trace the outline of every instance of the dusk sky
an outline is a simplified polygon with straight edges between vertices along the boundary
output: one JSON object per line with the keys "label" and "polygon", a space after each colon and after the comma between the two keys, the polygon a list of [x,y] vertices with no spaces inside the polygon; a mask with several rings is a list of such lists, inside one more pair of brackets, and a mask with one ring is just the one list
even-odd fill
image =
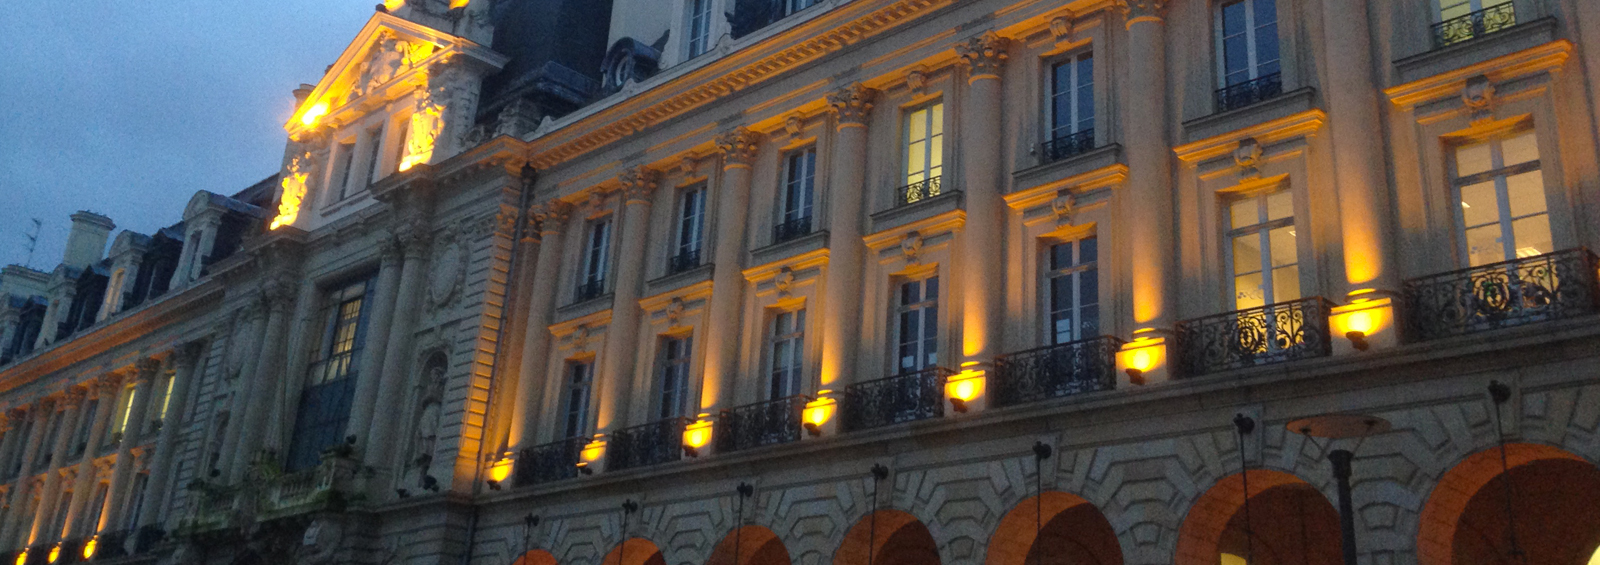
{"label": "dusk sky", "polygon": [[25,262],[30,217],[44,221],[32,267],[47,270],[58,264],[73,211],[88,210],[108,215],[123,229],[146,233],[180,221],[183,207],[198,189],[230,195],[278,171],[286,139],[282,126],[293,110],[292,90],[303,82],[315,82],[371,15],[377,0],[276,0],[269,2],[197,0],[159,0],[142,2],[7,2],[0,18],[0,146],[0,265]]}

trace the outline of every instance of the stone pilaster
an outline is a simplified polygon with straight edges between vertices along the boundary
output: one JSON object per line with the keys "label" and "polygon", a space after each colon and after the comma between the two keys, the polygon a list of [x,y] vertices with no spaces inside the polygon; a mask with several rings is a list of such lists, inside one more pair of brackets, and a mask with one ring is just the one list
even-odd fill
{"label": "stone pilaster", "polygon": [[365,450],[370,443],[369,431],[372,425],[373,411],[375,406],[394,313],[404,259],[404,247],[398,234],[385,239],[382,245],[379,269],[375,283],[374,300],[356,376],[357,379],[345,436],[356,436],[358,446]]}
{"label": "stone pilaster", "polygon": [[123,439],[119,443],[109,485],[103,520],[105,527],[101,532],[127,529],[130,525],[126,523],[126,509],[130,502],[131,480],[135,468],[133,450],[138,441],[142,425],[148,418],[149,409],[153,402],[155,382],[162,368],[161,362],[152,358],[143,358],[135,363],[135,387]]}
{"label": "stone pilaster", "polygon": [[190,398],[204,345],[197,342],[180,345],[172,354],[174,370],[169,408],[158,437],[150,477],[143,500],[138,526],[162,524],[164,510],[175,470],[175,456],[181,430],[186,423]]}
{"label": "stone pilaster", "polygon": [[404,258],[397,290],[394,314],[383,361],[373,418],[366,435],[370,439],[366,446],[366,464],[379,469],[399,469],[394,461],[396,434],[402,429],[389,419],[402,412],[408,372],[415,353],[411,350],[420,308],[408,306],[422,304],[426,275],[426,260],[431,244],[424,221],[418,220],[401,236]]}
{"label": "stone pilaster", "polygon": [[735,401],[735,392],[739,365],[743,294],[745,282],[742,274],[747,238],[746,234],[752,176],[752,164],[760,148],[761,135],[740,126],[717,137],[716,142],[723,158],[723,168],[716,219],[717,230],[714,253],[713,289],[706,319],[704,339],[706,353],[700,395],[692,409],[697,413],[715,408],[729,408]]}
{"label": "stone pilaster", "polygon": [[635,166],[624,172],[620,179],[624,202],[616,228],[620,251],[616,261],[612,317],[606,333],[600,383],[601,398],[596,423],[599,430],[605,432],[629,425],[627,408],[632,395],[631,387],[638,347],[638,322],[640,314],[638,299],[643,280],[644,255],[648,233],[651,197],[658,183],[658,173],[643,166]]}
{"label": "stone pilaster", "polygon": [[33,517],[23,510],[31,493],[32,473],[36,458],[47,434],[47,424],[54,410],[53,399],[46,398],[39,401],[30,407],[28,416],[32,421],[28,437],[23,438],[24,444],[18,467],[19,471],[9,492],[9,501],[6,506],[16,509],[8,514],[8,519],[0,536],[0,547],[19,547],[27,540],[17,540],[19,533],[26,532]]}
{"label": "stone pilaster", "polygon": [[116,374],[107,374],[98,379],[93,386],[93,391],[96,396],[97,407],[84,454],[78,465],[73,491],[73,497],[69,503],[68,514],[66,522],[72,530],[68,533],[68,537],[80,537],[94,532],[97,525],[81,524],[83,513],[93,495],[96,474],[95,459],[102,455],[102,445],[112,418],[116,411],[116,399],[122,388],[122,378]]}
{"label": "stone pilaster", "polygon": [[40,500],[29,539],[36,543],[46,543],[58,541],[63,532],[57,531],[46,531],[47,526],[54,523],[55,514],[59,509],[60,488],[62,479],[60,466],[68,458],[71,438],[75,437],[87,391],[80,387],[73,387],[62,395],[63,409],[59,426],[52,446],[49,460],[46,464],[46,475],[41,489]]}
{"label": "stone pilaster", "polygon": [[830,161],[828,192],[828,225],[830,246],[822,304],[822,332],[820,382],[818,388],[839,389],[855,377],[858,346],[860,341],[862,273],[865,250],[862,238],[866,174],[867,126],[876,91],[856,83],[827,94],[827,101],[837,123]]}
{"label": "stone pilaster", "polygon": [[1372,288],[1397,292],[1399,281],[1391,244],[1396,232],[1389,205],[1388,178],[1382,144],[1374,141],[1374,132],[1382,131],[1379,92],[1373,80],[1370,33],[1366,2],[1354,0],[1323,0],[1323,22],[1338,22],[1340,33],[1324,33],[1326,65],[1329,79],[1322,92],[1328,106],[1329,139],[1332,146],[1333,175],[1337,186],[1345,273],[1348,285],[1344,291]]}
{"label": "stone pilaster", "polygon": [[245,418],[246,405],[249,401],[249,385],[261,345],[261,337],[266,322],[265,309],[259,300],[252,300],[238,313],[244,327],[237,337],[243,346],[237,360],[224,368],[224,378],[231,382],[232,395],[229,405],[229,417],[220,450],[218,469],[229,484],[235,484],[249,461],[236,461],[235,456]]}
{"label": "stone pilaster", "polygon": [[989,367],[999,351],[1004,310],[1004,260],[1005,204],[1001,196],[1001,127],[1003,120],[1002,72],[1007,58],[1008,40],[988,31],[960,46],[957,51],[968,70],[969,87],[962,99],[963,150],[961,154],[962,189],[965,193],[966,223],[961,234],[959,275],[962,295],[962,365],[974,361],[981,367]]}
{"label": "stone pilaster", "polygon": [[531,447],[542,440],[538,436],[540,408],[546,405],[538,396],[543,375],[547,374],[550,336],[548,328],[554,308],[562,257],[564,235],[573,210],[572,206],[562,201],[551,201],[530,209],[529,214],[536,226],[541,240],[534,270],[530,300],[527,306],[527,330],[524,337],[522,361],[520,365],[512,420],[513,426],[508,444],[517,448]]}
{"label": "stone pilaster", "polygon": [[283,274],[264,283],[261,298],[266,315],[265,332],[261,340],[259,354],[245,366],[254,368],[249,371],[250,378],[242,384],[247,398],[243,415],[238,421],[241,428],[239,442],[234,451],[234,466],[229,470],[234,481],[242,479],[247,466],[255,462],[263,452],[276,452],[275,435],[271,429],[271,417],[277,388],[283,372],[283,359],[290,310],[295,298],[295,283],[289,275]]}
{"label": "stone pilaster", "polygon": [[1126,191],[1121,199],[1126,224],[1132,292],[1132,321],[1136,328],[1150,327],[1168,330],[1174,321],[1174,244],[1173,197],[1171,187],[1171,151],[1168,138],[1164,19],[1166,0],[1134,0],[1124,3],[1128,41],[1124,99],[1125,153],[1129,170]]}

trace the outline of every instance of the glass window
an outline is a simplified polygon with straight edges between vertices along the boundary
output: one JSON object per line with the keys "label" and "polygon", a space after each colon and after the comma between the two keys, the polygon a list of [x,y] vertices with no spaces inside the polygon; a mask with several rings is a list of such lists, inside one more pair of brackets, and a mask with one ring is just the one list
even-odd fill
{"label": "glass window", "polygon": [[1294,223],[1292,194],[1286,190],[1234,200],[1228,205],[1229,224],[1232,229],[1228,233],[1230,261],[1232,265],[1235,308],[1242,310],[1300,298],[1296,229]]}
{"label": "glass window", "polygon": [[1060,344],[1100,335],[1098,321],[1097,237],[1088,237],[1080,240],[1052,245],[1048,250],[1049,329],[1049,344]]}
{"label": "glass window", "polygon": [[1495,7],[1504,4],[1510,4],[1513,0],[1438,0],[1441,21],[1448,20],[1464,16],[1477,11]]}
{"label": "glass window", "polygon": [[349,195],[352,189],[352,178],[354,167],[355,143],[341,143],[335,150],[335,159],[338,164],[334,172],[337,190],[334,194],[334,201],[336,202],[343,199]]}
{"label": "glass window", "polygon": [[113,428],[111,431],[111,437],[114,438],[126,433],[128,421],[131,416],[131,410],[136,394],[137,389],[134,385],[130,384],[124,387],[119,397],[116,413],[113,416]]}
{"label": "glass window", "polygon": [[584,283],[591,284],[602,284],[606,278],[609,260],[610,242],[610,218],[604,218],[591,224],[586,244],[584,262]]}
{"label": "glass window", "polygon": [[1052,68],[1051,115],[1051,139],[1061,139],[1080,132],[1092,132],[1094,125],[1093,62],[1092,53],[1082,53],[1058,63]]}
{"label": "glass window", "polygon": [[587,435],[588,416],[593,372],[593,362],[572,362],[567,368],[563,425],[564,439]]}
{"label": "glass window", "polygon": [[97,398],[88,400],[80,418],[79,428],[73,438],[71,452],[75,455],[84,453],[87,449],[87,445],[90,433],[97,418],[97,412],[101,407],[101,401]]}
{"label": "glass window", "polygon": [[777,0],[776,3],[779,8],[778,17],[786,17],[818,3],[821,0]]}
{"label": "glass window", "polygon": [[689,372],[691,364],[692,338],[687,336],[680,338],[667,338],[662,341],[662,350],[660,368],[660,393],[659,418],[664,419],[684,416],[689,386]]}
{"label": "glass window", "polygon": [[790,154],[786,160],[785,186],[781,209],[783,223],[809,221],[812,215],[816,154],[814,146]]}
{"label": "glass window", "polygon": [[[907,112],[905,140],[906,170],[905,183],[910,185],[937,178],[942,175],[943,106],[941,101]],[[938,191],[931,186],[925,196],[937,195]],[[907,197],[907,203],[913,202],[921,198]]]}
{"label": "glass window", "polygon": [[1223,86],[1231,86],[1279,73],[1278,35],[1275,0],[1237,0],[1218,5],[1217,31],[1220,66]]}
{"label": "glass window", "polygon": [[710,29],[713,21],[712,16],[712,6],[713,0],[691,0],[689,4],[689,38],[688,55],[691,59],[708,51],[710,47]]}
{"label": "glass window", "polygon": [[118,310],[123,292],[124,281],[126,274],[126,269],[117,269],[112,274],[109,280],[101,308],[100,319],[104,319]]}
{"label": "glass window", "polygon": [[938,365],[938,324],[939,280],[937,276],[921,280],[905,282],[900,285],[897,313],[897,366],[899,373],[911,373]]}
{"label": "glass window", "polygon": [[774,317],[770,328],[769,349],[770,382],[769,399],[774,400],[800,394],[804,365],[804,333],[806,314],[804,308],[799,310],[779,313]]}
{"label": "glass window", "polygon": [[367,157],[366,162],[369,168],[366,184],[370,185],[377,182],[380,178],[382,159],[383,137],[385,128],[381,125],[367,132]]}
{"label": "glass window", "polygon": [[370,277],[335,289],[324,296],[321,314],[323,333],[305,388],[301,392],[286,464],[288,470],[311,468],[320,462],[320,452],[344,440],[364,339],[370,302],[375,288]]}
{"label": "glass window", "polygon": [[1549,253],[1555,250],[1549,224],[1548,212],[1535,133],[1531,128],[1506,136],[1454,147],[1454,185],[1459,204],[1458,219],[1462,235],[1461,242],[1463,254],[1469,267]]}
{"label": "glass window", "polygon": [[704,212],[706,196],[706,190],[703,185],[683,191],[680,199],[677,243],[676,252],[677,259],[675,263],[679,268],[674,270],[682,270],[699,264],[703,241],[704,225]]}

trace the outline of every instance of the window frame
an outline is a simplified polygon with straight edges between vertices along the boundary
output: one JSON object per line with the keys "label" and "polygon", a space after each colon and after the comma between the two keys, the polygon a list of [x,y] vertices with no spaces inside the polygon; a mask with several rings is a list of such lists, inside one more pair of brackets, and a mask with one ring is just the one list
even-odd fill
{"label": "window frame", "polygon": [[581,250],[582,256],[582,269],[579,274],[579,286],[597,282],[604,285],[609,277],[609,271],[613,228],[613,218],[608,215],[588,221]]}
{"label": "window frame", "polygon": [[[590,428],[590,417],[594,378],[595,360],[569,360],[563,368],[563,380],[561,397],[563,402],[560,412],[561,420],[559,424],[564,434],[563,439],[586,437]],[[577,374],[580,368],[583,374],[580,379]]]}
{"label": "window frame", "polygon": [[366,164],[368,168],[366,186],[370,187],[386,175],[383,167],[384,141],[389,125],[386,119],[378,122],[378,125],[366,131],[367,142],[366,151]]}
{"label": "window frame", "polygon": [[[1261,307],[1304,298],[1302,275],[1301,239],[1298,235],[1297,213],[1294,193],[1289,187],[1274,187],[1232,195],[1222,201],[1223,219],[1223,255],[1229,293],[1228,307],[1235,311]],[[1234,240],[1254,234],[1258,242],[1259,263],[1257,272],[1261,274],[1263,293],[1260,306],[1241,307],[1238,284],[1239,273],[1237,268],[1234,247]],[[1284,227],[1291,228],[1290,235],[1295,239],[1294,263],[1278,266],[1273,263],[1270,235],[1273,231]],[[1294,298],[1285,299],[1279,298],[1273,273],[1277,269],[1292,266],[1295,270],[1296,289],[1301,289]],[[1251,223],[1235,228],[1232,221],[1233,205],[1246,200],[1256,202],[1256,216]],[[1280,194],[1288,198],[1291,213],[1285,218],[1270,219],[1269,198]]]}
{"label": "window frame", "polygon": [[[817,153],[815,145],[808,145],[785,152],[784,159],[782,189],[778,203],[778,213],[779,223],[786,223],[803,219],[815,219],[815,182]],[[802,161],[800,177],[796,177],[796,160]],[[802,193],[796,198],[796,191]]]}
{"label": "window frame", "polygon": [[[1482,265],[1473,265],[1467,235],[1470,229],[1493,225],[1500,226],[1501,259],[1482,264],[1490,264],[1522,258],[1516,240],[1515,225],[1517,221],[1543,215],[1552,248],[1547,253],[1555,251],[1561,247],[1555,244],[1555,232],[1548,185],[1543,176],[1544,151],[1539,142],[1537,131],[1530,124],[1498,132],[1482,138],[1449,145],[1446,150],[1448,183],[1450,190],[1452,219],[1455,224],[1454,234],[1455,246],[1460,258],[1458,263],[1463,269]],[[1462,189],[1484,183],[1493,182],[1496,199],[1496,218],[1494,224],[1467,225]],[[1509,178],[1537,172],[1540,180],[1540,193],[1544,200],[1541,212],[1517,216],[1512,212]],[[1459,149],[1480,143],[1488,147],[1490,160],[1489,169],[1459,177]],[[1525,135],[1532,140],[1538,159],[1504,166],[1504,141]]]}
{"label": "window frame", "polygon": [[[1098,103],[1095,90],[1095,54],[1092,45],[1056,56],[1045,61],[1049,91],[1046,97],[1048,132],[1046,142],[1065,138],[1086,131],[1093,131],[1097,125]],[[1058,69],[1064,66],[1072,67],[1068,98],[1071,114],[1066,132],[1061,131],[1057,100],[1063,96],[1058,79]],[[1088,88],[1088,101],[1091,106],[1087,120],[1080,115],[1082,111],[1082,89]],[[1083,84],[1081,80],[1085,73],[1079,69],[1085,62],[1085,58],[1089,67],[1087,72],[1088,84]],[[1086,120],[1088,127],[1082,127]]]}
{"label": "window frame", "polygon": [[[900,171],[900,186],[907,186],[924,182],[943,176],[945,165],[945,151],[946,133],[945,123],[946,116],[943,97],[939,97],[905,108],[902,112],[902,123],[900,138],[900,148],[902,152]],[[916,140],[912,139],[912,127],[917,115],[926,110],[927,115],[923,122],[926,126],[924,137]],[[912,146],[917,143],[923,143],[923,168],[915,172],[911,171],[913,150]],[[939,157],[937,166],[931,165],[935,154]],[[933,130],[934,125],[938,125],[938,133],[934,135]],[[912,180],[912,177],[922,175],[921,180]],[[936,169],[939,174],[932,174]],[[937,106],[938,112],[933,111]],[[928,195],[934,196],[937,192]]]}
{"label": "window frame", "polygon": [[[1216,73],[1218,88],[1225,88],[1249,82],[1273,74],[1283,74],[1283,62],[1281,34],[1281,18],[1277,17],[1279,11],[1276,0],[1264,0],[1272,3],[1274,10],[1273,32],[1272,39],[1278,51],[1278,57],[1269,62],[1276,65],[1276,70],[1271,73],[1261,73],[1263,63],[1258,60],[1260,26],[1256,25],[1256,2],[1262,0],[1227,0],[1214,3],[1213,12],[1213,39],[1215,47],[1212,56],[1216,62]],[[1245,8],[1245,38],[1247,78],[1237,83],[1230,83],[1227,57],[1225,8],[1242,3]]]}
{"label": "window frame", "polygon": [[[683,417],[689,414],[688,401],[692,392],[690,384],[693,366],[693,336],[689,334],[682,335],[663,335],[659,340],[656,375],[656,413],[659,420]],[[681,344],[681,348],[673,347]]]}
{"label": "window frame", "polygon": [[[714,26],[715,0],[686,0],[686,47],[687,59],[693,59],[711,51],[712,45],[712,30]],[[697,20],[701,28],[697,29]]]}
{"label": "window frame", "polygon": [[689,253],[697,253],[696,265],[703,263],[706,234],[706,208],[709,191],[705,182],[691,185],[681,190],[677,198],[678,208],[674,229],[674,257],[681,257]]}
{"label": "window frame", "polygon": [[[893,288],[893,303],[890,342],[894,375],[914,374],[940,365],[941,336],[939,315],[943,301],[944,286],[940,284],[940,276],[935,272],[924,276],[899,278]],[[911,341],[906,341],[907,319],[912,314],[916,314],[915,331],[919,336]],[[906,365],[904,351],[907,346],[914,346],[914,361],[911,366]],[[917,285],[918,299],[907,303],[907,288],[911,285]],[[931,294],[928,286],[934,287]],[[927,335],[931,326],[932,335]]]}
{"label": "window frame", "polygon": [[[1059,239],[1048,241],[1042,246],[1039,264],[1042,277],[1042,317],[1044,345],[1058,345],[1104,335],[1100,328],[1100,301],[1098,235],[1090,233],[1070,239]],[[1070,278],[1072,290],[1071,305],[1062,310],[1055,302],[1055,280]],[[1056,315],[1062,311],[1070,312],[1072,323],[1068,338],[1063,340],[1056,328]],[[1072,257],[1071,264],[1057,267],[1054,260],[1054,249],[1062,246],[1069,246]],[[1086,279],[1094,280],[1096,300],[1088,305],[1083,302],[1084,283]],[[1089,335],[1084,329],[1085,311],[1092,309],[1095,322],[1095,335]],[[1083,260],[1083,244],[1093,240],[1095,252],[1093,259]]]}
{"label": "window frame", "polygon": [[[772,312],[766,324],[764,371],[767,377],[767,400],[771,401],[801,394],[806,380],[806,356],[805,343],[807,316],[805,306],[780,310]],[[781,360],[779,349],[787,345],[788,360]],[[790,322],[786,327],[779,324],[787,318]]]}

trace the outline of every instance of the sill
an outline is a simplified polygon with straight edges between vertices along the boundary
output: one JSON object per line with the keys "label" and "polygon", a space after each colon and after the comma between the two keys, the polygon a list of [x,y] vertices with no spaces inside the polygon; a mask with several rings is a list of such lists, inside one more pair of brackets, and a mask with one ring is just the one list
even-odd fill
{"label": "sill", "polygon": [[1013,172],[1013,184],[1011,193],[1023,192],[1034,187],[1055,182],[1109,166],[1122,163],[1122,147],[1118,144],[1108,144],[1080,154]]}
{"label": "sill", "polygon": [[1400,84],[1404,84],[1450,72],[1555,41],[1558,23],[1555,17],[1543,17],[1480,36],[1394,61]]}
{"label": "sill", "polygon": [[326,217],[340,214],[347,209],[351,208],[370,200],[372,196],[372,192],[369,185],[358,190],[357,192],[342,199],[324,206],[320,212],[321,216]]}
{"label": "sill", "polygon": [[1185,144],[1216,137],[1253,126],[1301,113],[1315,108],[1315,90],[1310,87],[1303,87],[1282,94],[1273,98],[1235,109],[1216,113],[1186,121],[1182,124]]}
{"label": "sill", "polygon": [[829,243],[829,232],[825,230],[817,230],[808,234],[752,250],[750,263],[751,267],[766,265],[792,257],[828,247]]}
{"label": "sill", "polygon": [[613,292],[607,292],[597,297],[559,307],[556,311],[555,322],[559,322],[584,316],[610,308],[614,297]]}
{"label": "sill", "polygon": [[964,208],[964,196],[962,191],[946,187],[942,193],[911,204],[900,205],[871,215],[871,233],[878,233],[939,215],[954,210]]}
{"label": "sill", "polygon": [[674,290],[697,283],[710,280],[714,270],[714,263],[704,263],[695,267],[679,272],[666,275],[646,282],[645,289],[643,296],[653,296]]}

